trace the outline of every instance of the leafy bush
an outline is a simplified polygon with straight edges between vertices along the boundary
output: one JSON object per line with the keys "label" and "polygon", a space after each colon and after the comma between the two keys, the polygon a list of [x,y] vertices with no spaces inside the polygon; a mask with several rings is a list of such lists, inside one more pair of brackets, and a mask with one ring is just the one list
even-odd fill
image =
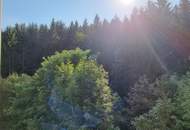
{"label": "leafy bush", "polygon": [[60,53],[56,53],[56,55],[49,57],[42,63],[42,67],[38,70],[35,76],[37,80],[42,82],[41,86],[45,86],[50,88],[55,87],[59,91],[63,101],[66,101],[72,104],[80,107],[83,111],[93,113],[99,116],[104,118],[105,122],[103,123],[104,125],[111,121],[111,117],[109,113],[112,111],[112,103],[114,99],[109,86],[108,85],[108,73],[104,70],[102,66],[98,65],[95,60],[91,59],[89,51],[83,51],[79,49],[75,49],[77,50],[65,51]]}
{"label": "leafy bush", "polygon": [[185,129],[190,129],[190,75],[189,71],[186,75],[181,78],[181,79],[178,83],[178,87],[177,91],[178,89],[176,96],[176,112],[178,116],[178,122],[182,128],[182,129],[187,130]]}

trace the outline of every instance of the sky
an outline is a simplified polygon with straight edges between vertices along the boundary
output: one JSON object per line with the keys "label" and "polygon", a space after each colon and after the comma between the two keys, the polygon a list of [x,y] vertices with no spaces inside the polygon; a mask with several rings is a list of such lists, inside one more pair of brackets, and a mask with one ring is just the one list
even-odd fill
{"label": "sky", "polygon": [[[16,23],[24,23],[28,24],[30,23],[45,24],[49,24],[54,17],[55,20],[59,20],[63,21],[67,26],[72,21],[78,20],[81,25],[85,18],[90,22],[92,22],[97,13],[100,17],[102,19],[106,18],[108,21],[116,15],[122,19],[125,16],[129,16],[134,6],[138,7],[140,6],[144,6],[147,0],[132,0],[132,2],[124,2],[129,0],[3,0],[3,28],[6,28],[8,26],[12,26]],[[174,3],[175,3],[179,0],[172,0],[173,2]]]}

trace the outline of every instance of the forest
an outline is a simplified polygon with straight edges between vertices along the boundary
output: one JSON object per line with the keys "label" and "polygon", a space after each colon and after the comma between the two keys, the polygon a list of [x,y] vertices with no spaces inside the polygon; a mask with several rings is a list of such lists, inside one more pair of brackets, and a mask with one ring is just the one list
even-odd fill
{"label": "forest", "polygon": [[148,1],[145,7],[138,8],[134,8],[130,17],[125,17],[122,21],[116,14],[111,21],[100,18],[97,13],[92,24],[86,18],[82,25],[75,21],[71,22],[68,27],[64,22],[53,19],[49,25],[43,24],[39,25],[34,23],[28,24],[17,24],[10,26],[3,30],[2,35],[2,79],[0,79],[0,130],[189,130],[190,128],[190,25],[190,0],[180,0],[180,5],[174,5],[167,0],[157,0],[153,1]]}

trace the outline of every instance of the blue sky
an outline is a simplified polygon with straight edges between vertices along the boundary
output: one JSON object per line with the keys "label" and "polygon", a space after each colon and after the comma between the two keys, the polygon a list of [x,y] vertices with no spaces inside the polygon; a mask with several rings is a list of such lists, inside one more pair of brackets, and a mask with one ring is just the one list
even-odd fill
{"label": "blue sky", "polygon": [[[145,0],[135,0],[135,4],[129,5],[128,6],[121,3],[120,0],[3,0],[3,27],[5,28],[6,26],[13,25],[16,23],[26,23],[49,24],[53,17],[57,20],[61,20],[67,24],[67,25],[73,20],[78,20],[81,24],[86,17],[90,23],[93,20],[95,15],[98,14],[102,19],[105,18],[109,20],[115,15],[117,14],[118,16],[122,18],[126,15],[130,14],[133,6],[142,6],[147,1]],[[177,0],[171,0],[174,1],[179,1]]]}

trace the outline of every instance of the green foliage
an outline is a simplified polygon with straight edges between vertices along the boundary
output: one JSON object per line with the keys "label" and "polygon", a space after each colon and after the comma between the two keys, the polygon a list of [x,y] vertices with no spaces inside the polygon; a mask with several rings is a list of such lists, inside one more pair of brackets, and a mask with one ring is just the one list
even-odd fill
{"label": "green foliage", "polygon": [[162,84],[165,86],[161,88],[162,92],[161,99],[157,101],[156,105],[147,113],[143,114],[139,117],[135,118],[134,125],[137,130],[186,130],[190,128],[190,114],[189,116],[190,110],[190,93],[190,74],[188,71],[188,73],[180,78],[176,76],[172,76],[163,82],[162,80]]}
{"label": "green foliage", "polygon": [[136,118],[134,124],[137,130],[171,130],[177,130],[175,126],[176,121],[176,117],[173,114],[174,110],[174,105],[172,104],[170,99],[161,99],[163,100],[158,100],[157,104],[146,114],[139,116],[141,117]]}
{"label": "green foliage", "polygon": [[58,70],[56,73],[58,78],[56,78],[56,85],[60,87],[62,90],[64,99],[65,99],[80,106],[85,110],[87,110],[96,107],[94,108],[99,108],[100,110],[110,112],[112,107],[112,100],[110,88],[108,87],[107,74],[103,69],[102,67],[98,67],[98,65],[94,62],[96,61],[81,61],[76,65],[75,69],[73,64],[67,63],[69,64],[62,64],[59,68],[58,66]]}
{"label": "green foliage", "polygon": [[8,80],[3,79],[0,79],[0,129],[7,130],[7,126],[9,125],[8,119],[6,114],[5,111],[8,107],[9,103],[8,102],[8,98],[10,95],[10,83],[6,81]]}
{"label": "green foliage", "polygon": [[39,125],[36,118],[37,118],[38,114],[37,108],[38,106],[36,105],[37,101],[37,97],[38,93],[37,88],[33,83],[34,81],[30,76],[22,75],[20,76],[14,75],[9,78],[9,79],[12,84],[13,89],[12,87],[13,96],[10,97],[10,103],[9,107],[7,111],[8,116],[11,118],[11,122],[13,129],[17,130],[22,129],[30,130],[31,128],[34,130],[38,130],[37,128]]}
{"label": "green foliage", "polygon": [[77,43],[80,43],[84,41],[86,37],[86,35],[82,32],[76,32],[76,38],[75,38],[77,41]]}
{"label": "green foliage", "polygon": [[102,66],[98,65],[95,60],[90,59],[89,55],[90,51],[83,51],[79,49],[75,49],[77,50],[64,51],[60,53],[56,53],[56,55],[49,57],[42,62],[42,67],[38,70],[35,76],[40,81],[46,86],[51,87],[55,87],[59,90],[62,100],[70,102],[70,103],[78,106],[84,110],[88,112],[95,113],[99,116],[103,116],[106,123],[111,122],[111,116],[107,116],[112,110],[112,103],[114,99],[111,93],[110,87],[108,85],[108,73],[104,70]]}
{"label": "green foliage", "polygon": [[[54,70],[56,70],[56,68],[62,64],[66,64],[70,62],[75,65],[81,60],[86,60],[88,57],[90,52],[88,51],[90,50],[85,51],[81,51],[81,50],[77,48],[76,50],[66,51],[60,52],[62,53],[56,52],[56,54],[55,55],[45,58],[44,59],[43,63],[41,65],[42,67],[37,71],[36,75],[40,75],[38,76],[45,78],[49,78],[44,76],[49,76],[51,73],[51,75],[53,79],[51,80],[54,80],[54,77],[52,76],[55,76]],[[48,79],[43,79],[43,81],[46,80]]]}
{"label": "green foliage", "polygon": [[77,97],[81,100],[78,101],[78,103],[87,104],[87,108],[91,106],[90,104],[94,105],[99,109],[102,111],[109,112],[111,111],[112,105],[112,98],[110,89],[108,85],[108,76],[106,72],[104,70],[102,66],[98,66],[95,61],[87,61],[89,62],[81,61],[76,68],[76,72],[75,77],[76,75],[76,80],[79,90],[78,96],[75,97]]}
{"label": "green foliage", "polygon": [[[51,84],[57,87],[60,91],[64,100],[68,100],[68,101],[78,105],[85,109],[95,108],[99,108],[103,111],[109,112],[111,111],[112,103],[112,98],[110,89],[108,85],[108,74],[104,71],[103,67],[98,65],[95,60],[91,60],[88,58],[89,52],[90,51],[83,51],[79,49],[75,49],[77,50],[65,51],[61,52],[63,53],[56,53],[56,55],[47,58],[42,64],[42,68],[37,71],[36,76],[39,76],[46,85],[46,83]],[[49,79],[50,83],[47,83]],[[52,77],[47,77],[47,76],[51,76]]]}
{"label": "green foliage", "polygon": [[1,126],[6,130],[39,130],[40,128],[40,121],[45,120],[43,119],[49,120],[51,117],[51,113],[47,108],[45,100],[46,100],[45,96],[47,96],[47,92],[44,87],[39,86],[38,81],[34,80],[33,77],[32,77],[25,75],[21,75],[19,76],[15,74],[13,74],[6,79],[2,81],[1,80],[1,84],[0,89],[1,88],[0,94],[2,97],[3,102],[1,102],[0,106],[4,106],[1,108],[2,112],[0,119],[0,125],[1,123],[5,126]]}
{"label": "green foliage", "polygon": [[182,127],[182,128],[186,130],[186,129],[190,129],[190,74],[189,72],[184,76],[183,76],[181,80],[178,83],[178,89],[176,99],[176,104],[177,108],[176,109],[179,120],[178,121],[180,122],[178,122]]}
{"label": "green foliage", "polygon": [[[3,115],[4,113],[3,119],[5,119],[7,127],[6,129],[21,130],[31,130],[31,128],[34,130],[38,130],[37,128],[39,124],[37,122],[36,118],[35,118],[38,113],[37,112],[35,104],[37,100],[36,101],[37,92],[36,87],[32,85],[33,80],[32,79],[30,76],[24,75],[19,76],[15,74],[13,74],[4,81],[6,84],[7,82],[6,88],[8,93],[9,94],[5,96],[4,95],[3,100],[5,100],[7,105],[1,102],[1,105],[3,105]],[[4,84],[0,83],[2,84],[0,85],[6,85]]]}

